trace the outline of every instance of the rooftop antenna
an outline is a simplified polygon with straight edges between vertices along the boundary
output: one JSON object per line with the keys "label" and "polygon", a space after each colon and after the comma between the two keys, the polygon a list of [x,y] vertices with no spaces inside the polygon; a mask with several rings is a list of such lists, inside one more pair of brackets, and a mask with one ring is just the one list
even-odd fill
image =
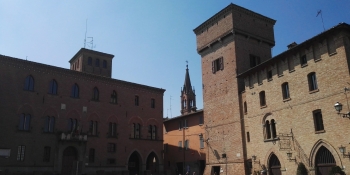
{"label": "rooftop antenna", "polygon": [[[86,20],[86,28],[84,42],[84,48],[86,48],[86,44],[88,44],[88,48],[89,46],[92,51],[94,47],[95,49],[96,45],[93,45],[93,37],[89,37],[85,36],[87,35],[87,18]],[[91,40],[87,42],[86,39],[87,38],[91,39]]]}
{"label": "rooftop antenna", "polygon": [[171,104],[172,96],[170,96],[170,111],[171,117],[172,119],[172,115]]}
{"label": "rooftop antenna", "polygon": [[322,20],[323,28],[325,32],[324,22],[323,21],[322,10],[320,10],[317,12],[317,16],[316,16],[317,18],[320,14]]}
{"label": "rooftop antenna", "polygon": [[87,27],[87,18],[86,20],[86,28],[84,42],[84,48],[86,48],[86,41]]}

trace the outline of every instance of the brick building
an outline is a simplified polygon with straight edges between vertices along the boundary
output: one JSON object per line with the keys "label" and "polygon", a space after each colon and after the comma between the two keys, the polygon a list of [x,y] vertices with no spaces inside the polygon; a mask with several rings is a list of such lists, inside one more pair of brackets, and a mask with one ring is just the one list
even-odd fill
{"label": "brick building", "polygon": [[196,110],[196,98],[195,91],[191,85],[188,67],[186,69],[185,80],[184,85],[182,89],[180,98],[181,102],[181,115],[173,118],[166,118],[163,123],[164,131],[164,169],[168,175],[175,174],[186,174],[186,172],[192,175],[194,171],[198,175],[202,175],[204,171],[205,165],[205,158],[207,153],[205,147],[205,141],[204,139],[205,135],[203,110]]}
{"label": "brick building", "polygon": [[282,174],[287,175],[296,174],[298,163],[303,163],[311,174],[319,175],[327,174],[333,166],[340,166],[346,173],[350,173],[349,153],[340,151],[349,148],[349,131],[350,121],[338,115],[334,107],[335,102],[339,102],[349,109],[348,93],[350,89],[343,87],[349,87],[350,45],[350,25],[342,23],[300,44],[294,42],[288,46],[288,50],[272,58],[271,49],[275,44],[273,27],[276,21],[236,5],[231,4],[194,29],[197,41],[197,51],[201,57],[205,124],[205,137],[207,149],[205,175],[216,174],[263,174],[277,175]]}
{"label": "brick building", "polygon": [[71,70],[0,55],[0,67],[1,71],[0,82],[0,110],[2,114],[0,118],[0,171],[6,174],[59,174],[66,175],[74,173],[83,174],[157,174],[163,171],[163,160],[162,156],[163,136],[162,124],[163,120],[163,97],[164,89],[157,88],[124,81],[111,78],[113,55],[86,49],[82,49],[69,61]]}

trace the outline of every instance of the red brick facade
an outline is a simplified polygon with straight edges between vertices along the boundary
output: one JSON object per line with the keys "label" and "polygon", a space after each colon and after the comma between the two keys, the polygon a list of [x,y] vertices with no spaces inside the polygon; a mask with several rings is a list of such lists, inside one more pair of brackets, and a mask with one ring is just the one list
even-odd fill
{"label": "red brick facade", "polygon": [[[74,71],[24,60],[4,56],[0,56],[0,67],[1,71],[0,82],[0,95],[1,99],[0,110],[2,115],[0,125],[1,130],[0,135],[0,171],[12,174],[69,174],[78,167],[79,174],[106,174],[110,173],[117,174],[157,174],[163,171],[162,145],[163,135],[162,127],[163,117],[163,94],[165,90],[148,86],[123,81],[97,75],[86,73],[88,63],[82,64]],[[114,55],[83,49],[77,53],[88,55],[92,55],[93,59],[99,58],[101,62],[101,69],[103,71],[102,60],[106,59],[109,66]],[[78,90],[72,93],[75,83]],[[136,95],[138,97],[137,106],[135,99]],[[55,79],[56,85],[51,84]]]}

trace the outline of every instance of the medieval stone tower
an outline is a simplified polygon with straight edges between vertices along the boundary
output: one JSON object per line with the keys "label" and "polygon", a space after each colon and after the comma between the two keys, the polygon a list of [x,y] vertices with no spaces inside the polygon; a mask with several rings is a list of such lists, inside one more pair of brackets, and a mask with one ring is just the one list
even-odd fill
{"label": "medieval stone tower", "polygon": [[197,111],[196,110],[196,97],[194,88],[192,88],[190,79],[188,65],[186,65],[186,70],[185,79],[183,87],[181,91],[181,97],[180,95],[181,101],[181,115],[189,114],[189,113]]}
{"label": "medieval stone tower", "polygon": [[202,73],[204,109],[204,114],[206,121],[206,148],[208,153],[206,163],[205,175],[215,174],[231,174],[233,173],[242,175],[246,173],[245,161],[249,155],[246,155],[243,137],[244,131],[244,124],[241,105],[241,101],[239,94],[244,88],[244,81],[235,77],[239,74],[271,58],[271,48],[275,45],[273,28],[276,21],[249,10],[233,4],[231,4],[194,29],[197,41],[197,51],[201,57]]}

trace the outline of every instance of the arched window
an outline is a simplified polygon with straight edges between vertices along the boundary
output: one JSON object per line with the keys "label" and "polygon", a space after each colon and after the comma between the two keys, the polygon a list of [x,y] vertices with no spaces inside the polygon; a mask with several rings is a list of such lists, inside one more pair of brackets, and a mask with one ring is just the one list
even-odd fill
{"label": "arched window", "polygon": [[113,103],[117,104],[117,95],[116,91],[113,91],[111,95],[111,103]]}
{"label": "arched window", "polygon": [[309,73],[307,77],[308,77],[309,89],[309,91],[317,90],[318,88],[316,76],[316,73],[314,72],[310,72],[312,73]]}
{"label": "arched window", "polygon": [[109,136],[112,137],[117,137],[117,124],[112,122],[110,122],[109,125]]}
{"label": "arched window", "polygon": [[24,114],[24,113],[20,115],[20,119],[18,129],[24,131],[29,131],[30,129],[30,125],[31,115],[29,114]]}
{"label": "arched window", "polygon": [[266,120],[265,123],[265,139],[273,139],[277,138],[276,125],[276,123],[274,119],[273,119],[270,121]]}
{"label": "arched window", "polygon": [[56,117],[53,117],[47,116],[45,120],[45,123],[44,132],[48,132],[52,133],[54,132],[55,118]]}
{"label": "arched window", "polygon": [[290,97],[289,91],[289,87],[288,82],[286,82],[281,85],[282,89],[282,93],[283,99],[289,99]]}
{"label": "arched window", "polygon": [[100,100],[99,99],[99,91],[97,87],[96,86],[93,90],[93,98],[92,99],[96,101]]}
{"label": "arched window", "polygon": [[70,127],[68,128],[70,132],[76,132],[78,129],[78,120],[76,119],[71,118],[68,120],[69,124],[68,126]]}
{"label": "arched window", "polygon": [[55,81],[54,79],[50,81],[49,88],[49,94],[57,95],[57,87],[58,89],[57,84],[56,79]]}
{"label": "arched window", "polygon": [[141,125],[137,123],[133,123],[132,132],[131,136],[133,136],[130,138],[140,138],[140,133]]}
{"label": "arched window", "polygon": [[75,98],[79,98],[79,88],[77,84],[76,83],[72,86],[71,97]]}
{"label": "arched window", "polygon": [[157,126],[155,125],[149,125],[149,130],[148,128],[149,135],[149,139],[154,140],[158,139],[157,138],[157,134],[156,136],[157,132]]}
{"label": "arched window", "polygon": [[96,121],[90,121],[89,128],[90,135],[97,136],[98,134],[98,130],[97,132],[98,126],[98,122]]}
{"label": "arched window", "polygon": [[30,75],[26,77],[25,81],[24,90],[30,91],[34,91],[34,80],[32,76]]}
{"label": "arched window", "polygon": [[276,130],[275,121],[276,120],[272,119],[270,124],[271,126],[271,132],[272,138],[276,138],[277,137]]}

